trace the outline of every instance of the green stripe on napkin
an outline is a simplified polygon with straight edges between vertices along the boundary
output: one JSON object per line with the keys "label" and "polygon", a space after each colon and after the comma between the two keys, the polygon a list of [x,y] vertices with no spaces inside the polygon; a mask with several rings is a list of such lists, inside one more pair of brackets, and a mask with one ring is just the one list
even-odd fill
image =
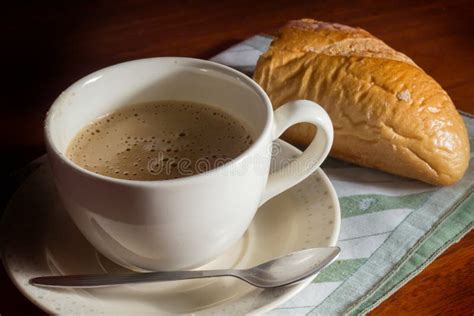
{"label": "green stripe on napkin", "polygon": [[370,195],[372,194],[343,197],[339,199],[341,210],[341,217],[343,218],[360,215],[386,210],[404,208],[417,209],[425,203],[431,195],[432,191],[428,192],[399,196]]}
{"label": "green stripe on napkin", "polygon": [[360,259],[338,260],[331,265],[326,268],[314,279],[313,283],[330,282],[337,282],[342,281],[349,277],[363,264],[368,260],[364,258],[358,258]]}

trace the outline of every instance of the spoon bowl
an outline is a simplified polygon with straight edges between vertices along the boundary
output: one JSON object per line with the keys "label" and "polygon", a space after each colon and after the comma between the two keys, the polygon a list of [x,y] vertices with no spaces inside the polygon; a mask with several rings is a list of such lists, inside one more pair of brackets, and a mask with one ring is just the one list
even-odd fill
{"label": "spoon bowl", "polygon": [[243,270],[236,270],[235,276],[257,287],[266,288],[277,287],[291,284],[302,280],[316,273],[336,259],[340,251],[340,247],[327,247],[325,248],[313,248],[291,253],[266,262],[249,269]]}

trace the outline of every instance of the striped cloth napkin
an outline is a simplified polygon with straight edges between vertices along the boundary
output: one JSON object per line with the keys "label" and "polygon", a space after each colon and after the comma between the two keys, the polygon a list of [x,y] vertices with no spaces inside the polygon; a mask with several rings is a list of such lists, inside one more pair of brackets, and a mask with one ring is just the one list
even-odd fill
{"label": "striped cloth napkin", "polygon": [[[462,114],[469,132],[471,148],[471,162],[465,177],[456,185],[442,188],[434,187],[417,181],[394,176],[374,170],[355,166],[335,159],[328,159],[322,167],[335,187],[340,201],[342,220],[341,230],[338,245],[343,249],[337,261],[320,273],[311,284],[291,300],[268,314],[273,315],[329,315],[338,314],[355,315],[367,313],[412,278],[452,244],[456,242],[473,228],[474,214],[474,169],[472,157],[474,146],[474,117],[467,114]],[[271,41],[270,37],[257,35],[224,51],[210,60],[227,65],[250,75],[252,74],[259,55],[266,50]]]}

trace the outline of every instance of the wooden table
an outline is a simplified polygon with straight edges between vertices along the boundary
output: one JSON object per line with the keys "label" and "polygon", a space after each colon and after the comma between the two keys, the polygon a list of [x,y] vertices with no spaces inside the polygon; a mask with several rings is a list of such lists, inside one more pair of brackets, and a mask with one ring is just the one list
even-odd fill
{"label": "wooden table", "polygon": [[[23,165],[44,151],[42,125],[45,112],[57,95],[72,82],[99,68],[127,60],[156,56],[187,56],[207,58],[235,43],[259,32],[272,32],[288,20],[305,17],[363,27],[396,48],[410,56],[446,89],[459,109],[474,113],[474,6],[472,1],[453,0],[445,1],[307,1],[285,0],[259,1],[242,0],[224,1],[192,1],[180,0],[164,2],[140,0],[116,1],[65,2],[49,6],[42,1],[32,5],[20,4],[10,8],[3,6],[2,31],[3,78],[7,80],[3,87],[0,132],[0,170],[3,175]],[[452,247],[415,278],[373,311],[371,315],[384,314],[474,314],[474,233],[470,232],[461,242]],[[0,315],[28,315],[41,314],[40,310],[21,295],[1,268],[0,277]],[[3,181],[1,197],[4,204],[14,188],[9,182]]]}

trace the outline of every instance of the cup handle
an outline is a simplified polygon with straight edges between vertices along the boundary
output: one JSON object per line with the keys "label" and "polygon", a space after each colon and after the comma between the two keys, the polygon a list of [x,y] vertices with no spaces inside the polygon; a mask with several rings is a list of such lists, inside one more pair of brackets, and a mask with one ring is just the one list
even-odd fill
{"label": "cup handle", "polygon": [[274,111],[274,121],[272,134],[273,140],[276,140],[286,129],[295,124],[305,122],[313,124],[317,127],[317,132],[315,137],[305,151],[296,159],[279,170],[270,174],[267,183],[266,188],[262,197],[260,204],[261,205],[276,195],[295,185],[313,173],[321,164],[327,156],[333,143],[333,126],[328,114],[321,106],[311,101],[305,100],[290,101]]}

